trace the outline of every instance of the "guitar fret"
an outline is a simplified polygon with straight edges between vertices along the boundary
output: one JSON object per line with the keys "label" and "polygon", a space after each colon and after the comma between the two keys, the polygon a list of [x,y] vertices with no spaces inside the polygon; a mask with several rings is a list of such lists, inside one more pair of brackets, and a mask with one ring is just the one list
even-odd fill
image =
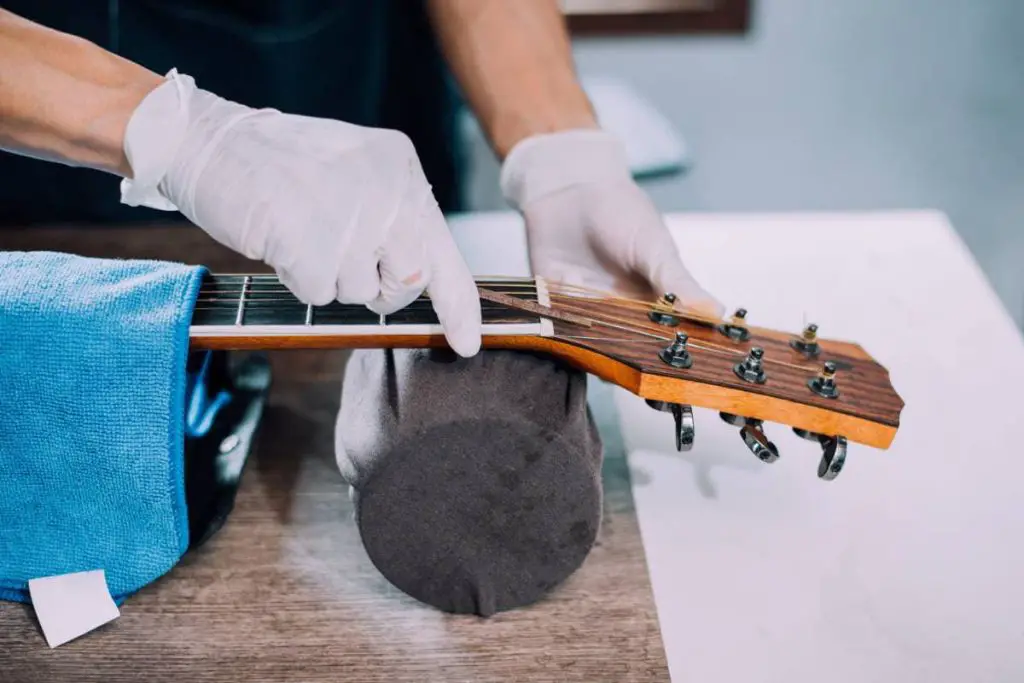
{"label": "guitar fret", "polygon": [[[200,327],[230,326],[251,328],[268,326],[306,328],[310,334],[318,327],[367,326],[398,330],[415,326],[437,326],[439,322],[429,297],[424,295],[392,314],[383,317],[361,305],[332,303],[322,307],[300,302],[274,275],[209,275],[202,285],[193,312],[193,325]],[[483,323],[489,325],[518,325],[539,323],[540,319],[531,313],[483,299],[480,303]],[[485,280],[477,280],[478,285],[493,291],[530,302],[540,303],[541,296],[533,281]]]}
{"label": "guitar fret", "polygon": [[245,308],[246,291],[251,284],[252,279],[251,276],[245,276],[239,298],[238,308],[234,325],[239,326],[243,325]]}

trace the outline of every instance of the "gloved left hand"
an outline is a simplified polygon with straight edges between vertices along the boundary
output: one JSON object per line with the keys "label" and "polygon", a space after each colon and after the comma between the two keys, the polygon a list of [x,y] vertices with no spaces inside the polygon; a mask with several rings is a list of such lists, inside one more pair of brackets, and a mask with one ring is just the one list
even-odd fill
{"label": "gloved left hand", "polygon": [[501,184],[504,197],[524,214],[531,264],[534,273],[554,281],[584,286],[647,300],[668,292],[676,294],[678,303],[712,317],[721,317],[724,306],[698,284],[683,262],[677,248],[660,215],[645,192],[633,180],[622,143],[602,130],[573,130],[528,137],[514,146],[502,165]]}

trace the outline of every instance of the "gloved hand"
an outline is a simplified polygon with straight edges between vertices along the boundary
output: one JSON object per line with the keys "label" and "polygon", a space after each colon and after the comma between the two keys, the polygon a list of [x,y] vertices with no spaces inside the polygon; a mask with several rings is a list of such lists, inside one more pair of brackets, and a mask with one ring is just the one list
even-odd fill
{"label": "gloved hand", "polygon": [[503,196],[524,215],[533,273],[557,282],[586,286],[648,301],[669,291],[677,296],[677,303],[720,318],[724,307],[698,284],[681,260],[677,248],[654,204],[632,179],[624,149],[614,137],[601,130],[574,130],[529,137],[517,144],[506,157],[500,174]]}
{"label": "gloved hand", "polygon": [[384,315],[405,307],[426,289],[451,347],[462,356],[474,355],[480,346],[481,311],[475,283],[454,242],[410,140],[401,132],[362,127],[338,121],[283,114],[275,110],[248,108],[197,88],[192,78],[174,72],[142,101],[128,122],[124,146],[134,177],[122,182],[122,202],[180,212],[220,242],[250,258],[262,260],[274,268],[283,283],[303,302],[321,306],[334,301],[364,305]]}

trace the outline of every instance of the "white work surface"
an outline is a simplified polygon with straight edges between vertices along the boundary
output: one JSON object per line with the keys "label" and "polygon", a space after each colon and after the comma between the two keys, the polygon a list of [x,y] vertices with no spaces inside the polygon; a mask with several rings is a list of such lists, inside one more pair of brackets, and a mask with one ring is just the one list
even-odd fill
{"label": "white work surface", "polygon": [[[614,393],[632,472],[635,498],[672,678],[677,682],[939,682],[1024,681],[1024,452],[1020,426],[1024,416],[1024,341],[945,217],[932,211],[870,214],[670,215],[668,222],[694,275],[729,307],[746,306],[751,324],[797,331],[805,321],[819,323],[821,336],[856,341],[890,370],[894,386],[906,402],[897,439],[887,452],[851,444],[845,470],[831,483],[816,478],[818,447],[779,425],[765,425],[782,454],[771,466],[756,460],[742,444],[736,428],[723,423],[714,412],[696,408],[696,447],[689,453],[675,453],[670,416],[650,410],[643,401],[620,389]],[[520,220],[507,213],[454,218],[452,228],[475,273],[524,274],[527,267]]]}

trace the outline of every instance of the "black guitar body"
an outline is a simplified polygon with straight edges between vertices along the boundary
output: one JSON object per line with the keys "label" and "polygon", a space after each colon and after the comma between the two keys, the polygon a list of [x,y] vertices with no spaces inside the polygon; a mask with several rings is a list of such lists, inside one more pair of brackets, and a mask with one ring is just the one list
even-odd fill
{"label": "black guitar body", "polygon": [[188,360],[185,420],[185,488],[190,532],[189,551],[195,550],[211,538],[224,524],[233,507],[241,476],[257,435],[271,379],[270,365],[264,354],[217,351],[191,352]]}

